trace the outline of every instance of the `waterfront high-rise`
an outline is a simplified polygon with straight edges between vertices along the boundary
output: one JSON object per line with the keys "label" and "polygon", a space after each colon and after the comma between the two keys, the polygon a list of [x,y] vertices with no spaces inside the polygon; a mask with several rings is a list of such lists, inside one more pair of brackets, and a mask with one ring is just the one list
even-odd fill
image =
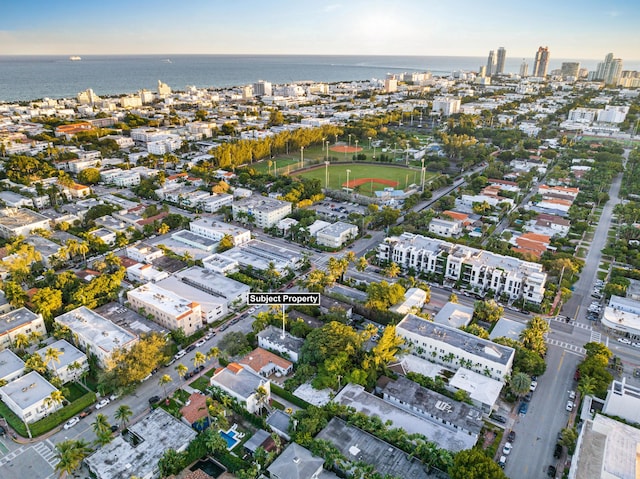
{"label": "waterfront high-rise", "polygon": [[578,78],[580,69],[580,62],[563,62],[561,66],[561,74],[563,78],[571,77]]}
{"label": "waterfront high-rise", "polygon": [[520,66],[520,72],[519,70],[520,77],[524,77],[523,78],[528,76],[528,63],[527,63],[524,58]]}
{"label": "waterfront high-rise", "polygon": [[506,49],[503,47],[499,47],[497,51],[497,58],[496,71],[495,73],[499,75],[504,73],[504,70],[506,58]]}
{"label": "waterfront high-rise", "polygon": [[496,60],[494,50],[491,50],[488,57],[486,69],[486,76],[491,76],[496,74]]}
{"label": "waterfront high-rise", "polygon": [[535,56],[533,74],[534,77],[546,77],[548,67],[549,59],[549,51],[548,47],[544,47],[540,46]]}
{"label": "waterfront high-rise", "polygon": [[622,59],[613,57],[613,53],[610,53],[605,56],[604,62],[599,63],[593,79],[604,81],[605,84],[610,85],[616,85],[621,77],[622,69]]}

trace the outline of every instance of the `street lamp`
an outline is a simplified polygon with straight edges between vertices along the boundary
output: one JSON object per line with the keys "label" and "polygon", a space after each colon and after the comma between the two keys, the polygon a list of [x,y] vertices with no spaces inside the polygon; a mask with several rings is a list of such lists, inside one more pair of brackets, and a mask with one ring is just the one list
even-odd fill
{"label": "street lamp", "polygon": [[329,161],[325,161],[325,189],[328,189],[328,180],[329,178],[328,167],[330,163]]}
{"label": "street lamp", "polygon": [[376,153],[376,146],[374,143],[373,148],[373,158],[375,161]]}
{"label": "street lamp", "polygon": [[351,170],[349,169],[346,170],[347,182],[347,190],[349,193],[349,177]]}
{"label": "street lamp", "polygon": [[329,140],[326,140],[326,161],[329,161],[329,142],[330,144]]}
{"label": "street lamp", "polygon": [[355,141],[356,153],[356,157],[357,159],[358,144],[359,140],[357,139]]}
{"label": "street lamp", "polygon": [[368,137],[369,143],[369,149],[371,149],[371,143],[372,137],[370,136]]}
{"label": "street lamp", "polygon": [[322,150],[324,151],[325,144],[326,138],[327,137],[323,137],[322,140]]}
{"label": "street lamp", "polygon": [[351,138],[352,134],[348,134],[348,145],[350,149],[351,142]]}
{"label": "street lamp", "polygon": [[304,166],[304,158],[303,154],[304,150],[304,146],[301,146],[300,148],[301,154],[301,158],[300,163],[301,163],[300,167],[303,168]]}

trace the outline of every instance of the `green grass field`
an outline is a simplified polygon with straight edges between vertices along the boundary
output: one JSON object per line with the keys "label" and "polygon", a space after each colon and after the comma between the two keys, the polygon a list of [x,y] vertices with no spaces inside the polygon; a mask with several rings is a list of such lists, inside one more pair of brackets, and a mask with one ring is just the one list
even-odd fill
{"label": "green grass field", "polygon": [[[420,170],[386,165],[356,164],[354,163],[334,163],[328,166],[329,177],[328,186],[331,189],[341,189],[343,183],[347,182],[347,170],[350,170],[349,177],[349,181],[365,178],[379,178],[398,182],[396,189],[405,189],[408,185],[415,184],[420,184],[421,178]],[[325,186],[325,167],[322,166],[313,170],[300,173],[292,173],[292,176],[299,176],[309,178],[316,178],[320,180],[322,185]],[[387,185],[373,182],[364,184],[355,189],[359,193],[372,196],[374,191],[379,191],[384,189]],[[426,172],[425,181],[428,181],[435,173]]]}

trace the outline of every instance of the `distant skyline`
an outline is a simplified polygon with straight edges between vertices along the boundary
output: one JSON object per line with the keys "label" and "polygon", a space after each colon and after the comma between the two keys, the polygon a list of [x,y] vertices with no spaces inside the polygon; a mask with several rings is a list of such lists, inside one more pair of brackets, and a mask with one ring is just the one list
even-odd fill
{"label": "distant skyline", "polygon": [[489,51],[504,47],[508,57],[532,60],[539,46],[548,46],[551,58],[602,60],[609,51],[622,60],[640,60],[640,35],[637,29],[640,19],[640,3],[636,0],[543,0],[527,4],[504,0],[442,2],[438,0],[353,0],[325,1],[275,0],[271,2],[192,0],[182,3],[163,0],[147,0],[99,2],[25,0],[4,2],[0,19],[0,55],[207,54],[298,54],[486,56]]}

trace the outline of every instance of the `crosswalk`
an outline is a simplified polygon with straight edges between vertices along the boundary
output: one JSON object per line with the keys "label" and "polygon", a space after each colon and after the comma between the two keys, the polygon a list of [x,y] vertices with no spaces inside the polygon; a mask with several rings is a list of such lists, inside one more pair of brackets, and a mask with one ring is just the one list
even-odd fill
{"label": "crosswalk", "polygon": [[37,443],[32,447],[53,469],[59,463],[59,459],[55,454],[53,446],[49,445],[49,440]]}
{"label": "crosswalk", "polygon": [[[576,328],[584,329],[588,331],[589,331],[593,330],[592,326],[588,324],[582,323],[575,321],[571,321],[573,322],[567,323]],[[557,319],[556,317],[551,317],[550,321],[566,324],[566,321],[561,319]]]}
{"label": "crosswalk", "polygon": [[582,356],[586,355],[586,351],[584,348],[562,341],[550,338],[545,339],[548,344],[564,348],[566,351]]}
{"label": "crosswalk", "polygon": [[601,333],[596,331],[591,331],[590,342],[601,342]]}

